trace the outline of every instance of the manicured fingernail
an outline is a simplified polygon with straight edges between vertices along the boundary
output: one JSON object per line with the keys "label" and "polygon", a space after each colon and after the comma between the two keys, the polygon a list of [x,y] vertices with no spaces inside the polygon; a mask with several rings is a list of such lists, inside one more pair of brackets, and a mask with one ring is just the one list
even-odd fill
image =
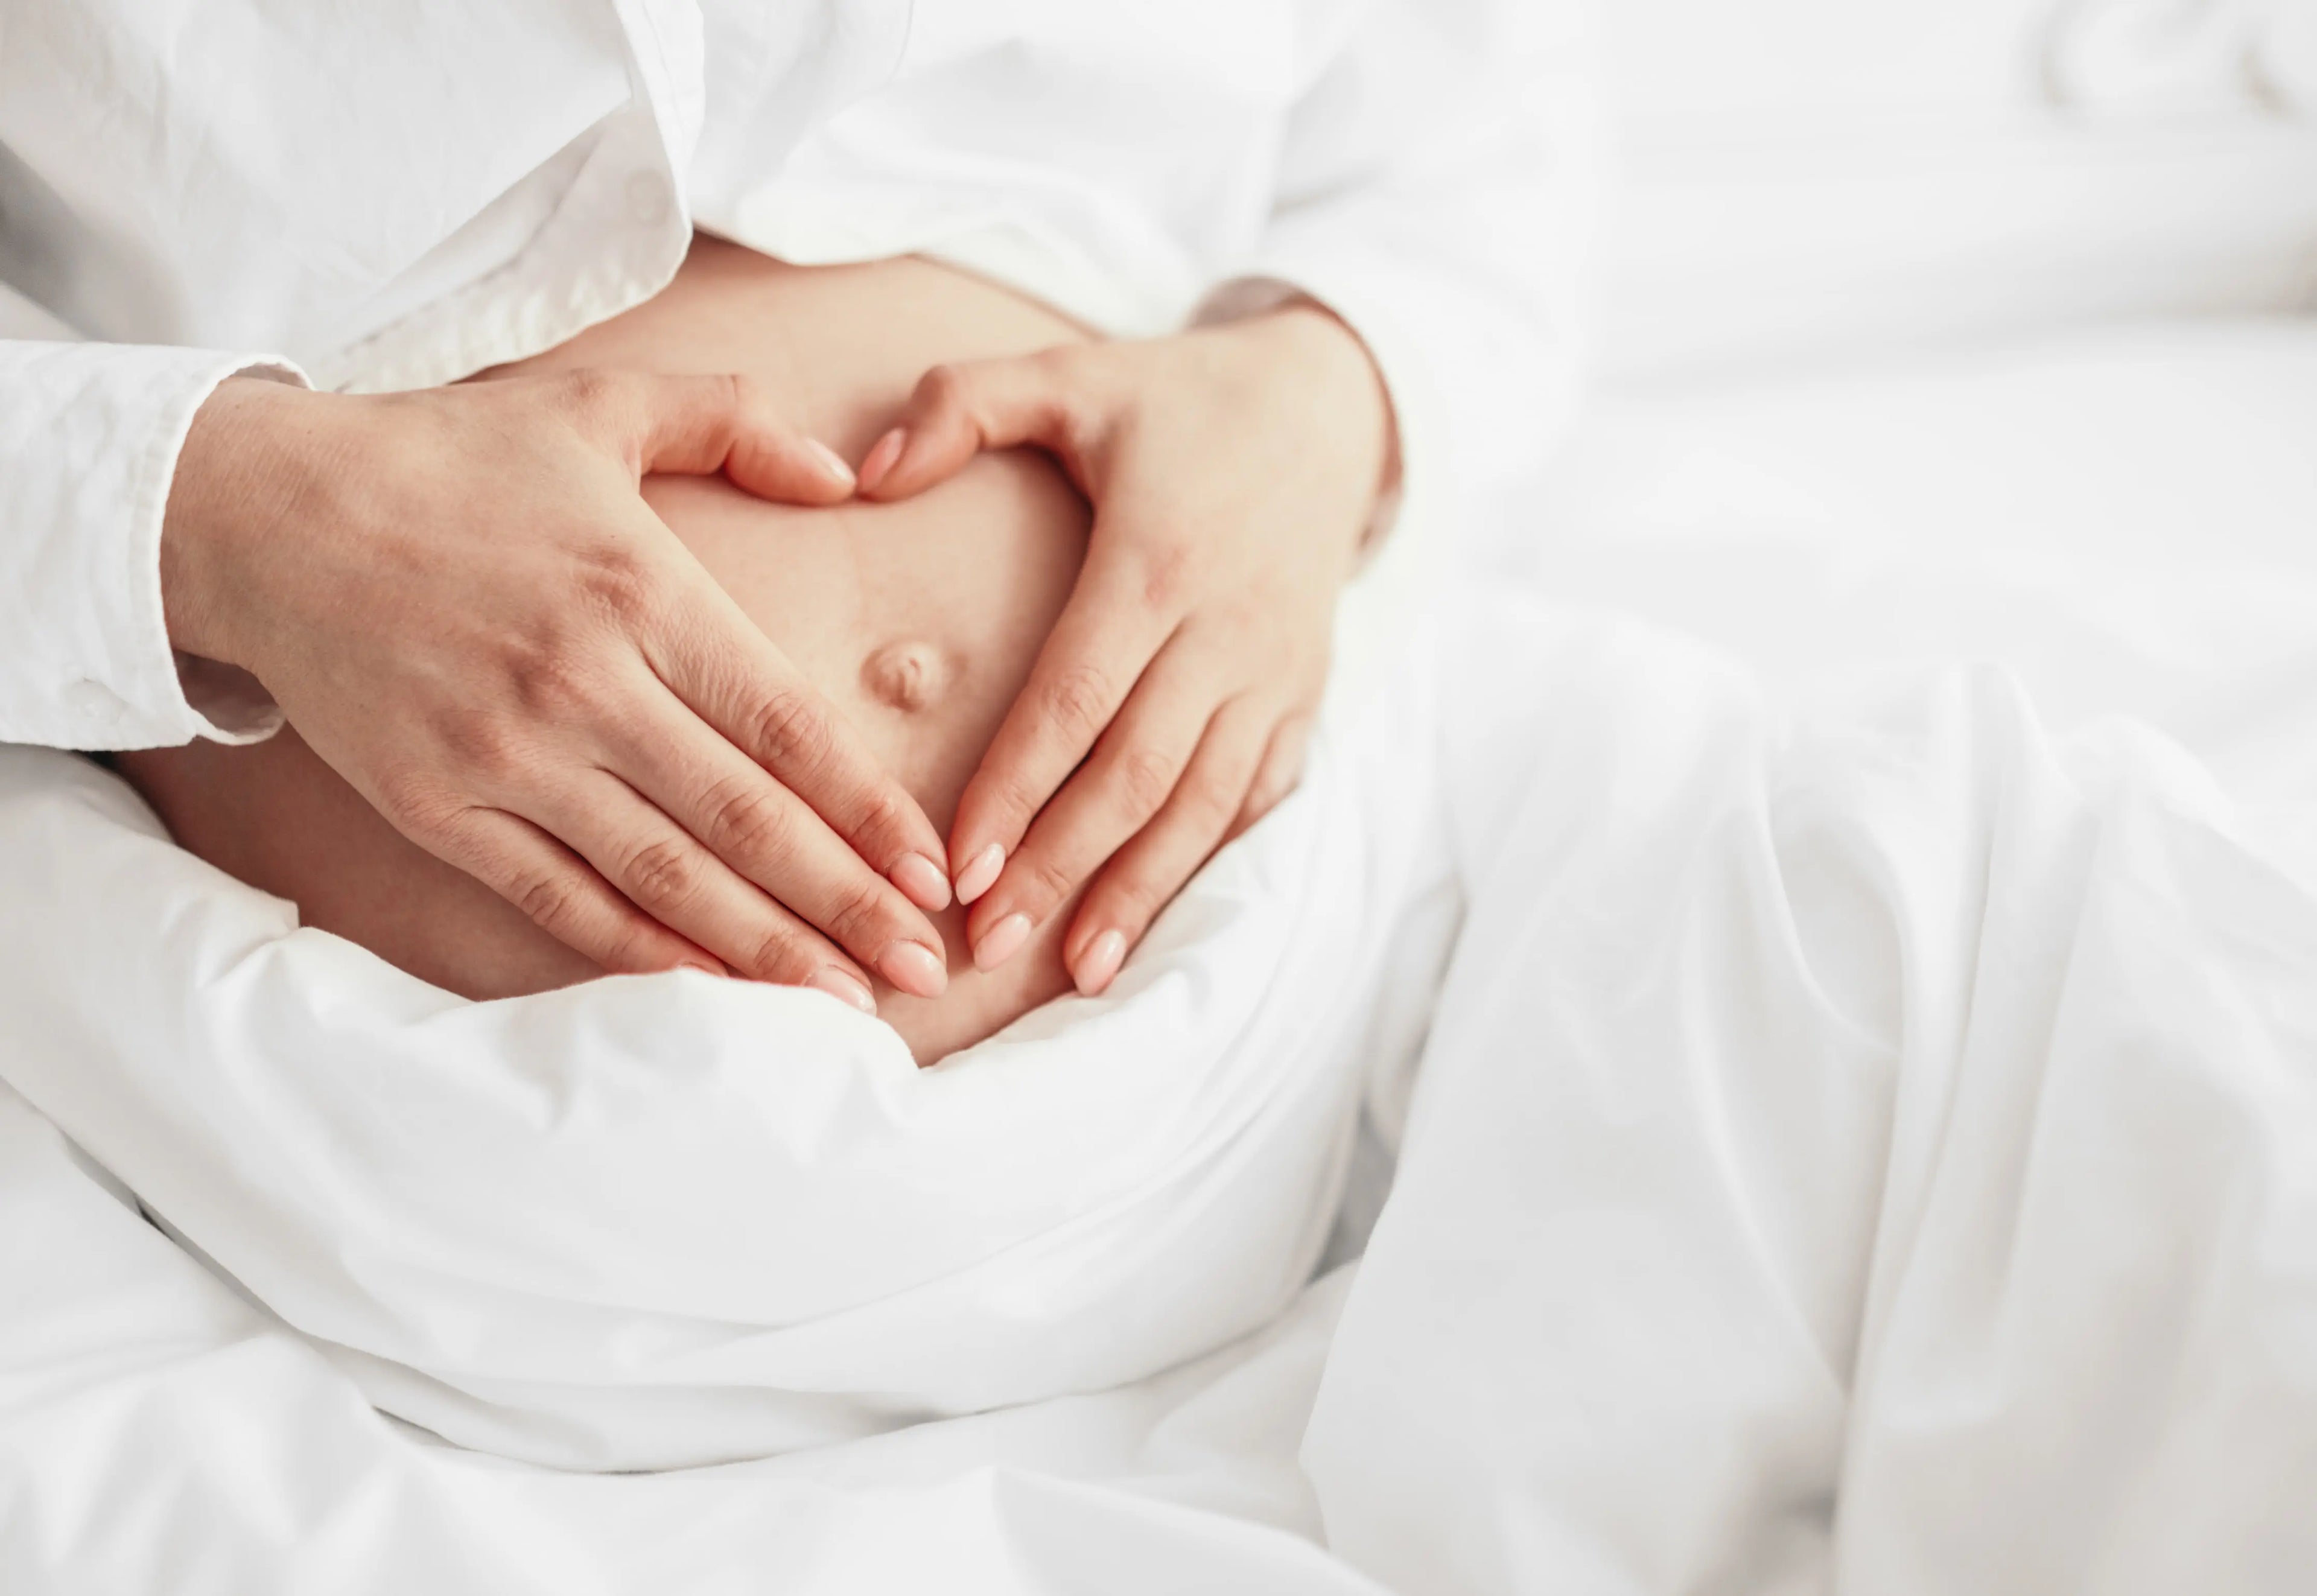
{"label": "manicured fingernail", "polygon": [[971,904],[989,890],[1002,871],[1005,856],[1003,848],[995,843],[989,845],[972,858],[960,872],[956,879],[956,897],[961,903]]}
{"label": "manicured fingernail", "polygon": [[997,967],[1017,952],[1029,936],[1032,925],[1027,916],[1017,912],[1000,919],[976,945],[973,951],[973,961],[977,969],[985,972]]}
{"label": "manicured fingernail", "polygon": [[1083,953],[1073,973],[1078,991],[1085,996],[1097,995],[1107,987],[1119,970],[1126,950],[1126,942],[1123,932],[1110,928],[1096,937]]}
{"label": "manicured fingernail", "polygon": [[906,446],[907,434],[904,428],[895,427],[877,440],[864,457],[859,471],[858,484],[862,490],[873,490],[898,462]]}
{"label": "manicured fingernail", "polygon": [[889,982],[902,991],[924,998],[938,997],[945,990],[947,979],[946,964],[933,950],[916,941],[898,940],[889,946],[878,960],[878,967]]}
{"label": "manicured fingernail", "polygon": [[925,856],[914,853],[904,856],[890,872],[892,883],[921,910],[932,912],[946,908],[951,900],[951,884],[940,866]]}
{"label": "manicured fingernail", "polygon": [[849,489],[855,486],[856,480],[851,467],[830,447],[816,439],[807,439],[807,446],[832,482],[841,484]]}
{"label": "manicured fingernail", "polygon": [[873,1015],[876,1011],[875,1000],[869,989],[848,973],[834,967],[824,967],[807,980],[807,985],[837,998],[864,1013]]}
{"label": "manicured fingernail", "polygon": [[681,961],[675,968],[694,972],[720,979],[725,978],[729,973],[724,970],[695,961]]}

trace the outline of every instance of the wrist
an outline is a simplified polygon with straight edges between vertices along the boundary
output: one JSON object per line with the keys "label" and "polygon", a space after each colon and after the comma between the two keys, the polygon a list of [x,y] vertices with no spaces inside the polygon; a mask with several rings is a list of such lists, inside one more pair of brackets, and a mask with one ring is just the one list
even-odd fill
{"label": "wrist", "polygon": [[293,408],[319,398],[308,390],[264,378],[234,377],[222,381],[197,410],[177,456],[164,513],[158,553],[165,622],[172,647],[190,654],[248,668],[234,599],[246,588],[253,549],[263,543],[279,517],[292,452],[289,440],[304,420]]}
{"label": "wrist", "polygon": [[1300,295],[1236,324],[1261,339],[1297,389],[1298,401],[1311,405],[1313,414],[1352,453],[1364,477],[1370,508],[1380,507],[1399,484],[1400,457],[1397,422],[1388,387],[1364,340],[1339,316],[1317,300]]}

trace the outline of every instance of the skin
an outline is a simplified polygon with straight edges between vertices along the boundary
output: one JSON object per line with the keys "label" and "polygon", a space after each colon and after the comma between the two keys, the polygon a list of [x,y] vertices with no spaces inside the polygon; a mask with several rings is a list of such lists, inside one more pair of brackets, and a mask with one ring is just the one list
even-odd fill
{"label": "skin", "polygon": [[641,972],[683,964],[819,987],[866,1005],[870,969],[913,992],[938,993],[947,961],[926,911],[948,901],[939,832],[847,726],[651,511],[639,489],[647,471],[714,474],[765,499],[827,505],[849,495],[852,473],[784,417],[750,380],[713,371],[697,376],[574,369],[407,394],[350,398],[256,381],[227,382],[196,415],[173,482],[161,539],[164,605],[174,644],[254,673],[314,750],[407,838],[484,883],[603,969]]}
{"label": "skin", "polygon": [[861,463],[860,492],[897,502],[946,480],[982,450],[1031,444],[1052,454],[1096,507],[1089,557],[1024,688],[960,801],[948,844],[977,967],[997,967],[1077,901],[1064,951],[1079,990],[1102,991],[1156,915],[1220,843],[1259,817],[1294,785],[1326,676],[1334,605],[1397,462],[1390,404],[1364,347],[1334,316],[1307,302],[1252,319],[1155,340],[1059,348],[1024,357],[939,366],[925,374],[904,417]]}
{"label": "skin", "polygon": [[[647,476],[641,497],[753,628],[759,630],[936,828],[944,828],[1068,597],[1087,547],[1087,507],[1050,461],[1031,451],[984,453],[944,484],[905,503],[795,507],[767,502],[718,477]],[[249,748],[208,743],[123,756],[118,761],[185,847],[246,883],[298,903],[303,922],[353,939],[425,981],[479,1000],[505,997],[589,980],[602,972],[467,874],[404,838],[292,731]],[[733,363],[766,389],[791,393],[797,424],[847,449],[861,450],[898,415],[927,361],[1042,347],[1082,336],[1069,323],[986,282],[912,260],[804,272],[720,247],[704,247],[661,297],[517,371],[528,378],[577,366],[632,370]],[[939,997],[915,996],[870,973],[877,1009],[925,1063],[967,1045],[1069,988],[1058,922],[1000,971],[977,972],[966,957],[961,906],[930,915],[953,964]]]}
{"label": "skin", "polygon": [[[974,968],[990,972],[1069,927],[1062,951],[1080,991],[1103,991],[1155,914],[1215,847],[1292,787],[1325,675],[1333,604],[1394,465],[1390,406],[1362,345],[1312,304],[1170,338],[1103,345],[1011,296],[953,315],[966,278],[915,262],[883,265],[922,275],[816,345],[800,319],[773,318],[784,337],[750,343],[765,308],[717,294],[779,269],[744,251],[703,239],[669,291],[541,358],[463,387],[363,399],[233,381],[197,416],[172,489],[161,550],[165,606],[177,647],[248,669],[275,695],[307,747],[407,839],[490,888],[597,969],[647,972],[680,964],[817,986],[868,1009],[878,991],[938,998],[957,962],[928,917],[958,892]],[[933,804],[910,792],[787,648],[783,615],[736,602],[747,574],[711,570],[643,480],[651,472],[714,478],[770,506],[833,507],[856,486],[818,438],[861,459],[861,495],[898,509],[1020,444],[1043,450],[1095,507],[1089,553],[963,790]],[[915,562],[895,579],[956,603]],[[903,697],[922,664],[885,662]]]}

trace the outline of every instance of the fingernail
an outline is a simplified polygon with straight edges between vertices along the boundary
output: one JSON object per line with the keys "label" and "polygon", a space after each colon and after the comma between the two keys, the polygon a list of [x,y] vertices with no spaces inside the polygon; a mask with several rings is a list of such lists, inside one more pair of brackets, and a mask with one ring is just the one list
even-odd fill
{"label": "fingernail", "polygon": [[869,989],[848,973],[834,967],[824,967],[808,979],[807,985],[837,998],[864,1013],[873,1015],[876,1011],[875,1000]]}
{"label": "fingernail", "polygon": [[1000,964],[1017,952],[1028,937],[1032,925],[1027,916],[1019,912],[1005,916],[996,923],[974,947],[972,959],[977,969],[986,972]]}
{"label": "fingernail", "polygon": [[903,856],[891,869],[890,878],[894,884],[920,909],[932,913],[945,908],[951,901],[950,883],[942,869],[932,860],[920,854],[912,853]]}
{"label": "fingernail", "polygon": [[887,947],[878,960],[879,970],[894,987],[905,992],[926,998],[938,997],[945,990],[947,979],[946,964],[924,944],[908,940],[897,940]]}
{"label": "fingernail", "polygon": [[680,961],[676,968],[693,972],[720,979],[726,978],[729,973],[724,970],[695,961]]}
{"label": "fingernail", "polygon": [[849,489],[855,486],[855,477],[851,468],[833,449],[817,439],[807,439],[807,445],[822,467],[824,473],[834,482],[840,483]]}
{"label": "fingernail", "polygon": [[879,485],[898,462],[906,446],[907,434],[904,428],[895,427],[877,440],[863,461],[858,476],[858,485],[862,490],[871,490]]}
{"label": "fingernail", "polygon": [[1126,943],[1123,934],[1114,928],[1103,932],[1093,939],[1082,955],[1074,973],[1075,982],[1081,995],[1093,996],[1102,992],[1115,976],[1124,956]]}
{"label": "fingernail", "polygon": [[988,846],[973,857],[959,874],[956,879],[956,897],[961,903],[971,904],[987,892],[1002,870],[1005,856],[1003,847],[994,843]]}

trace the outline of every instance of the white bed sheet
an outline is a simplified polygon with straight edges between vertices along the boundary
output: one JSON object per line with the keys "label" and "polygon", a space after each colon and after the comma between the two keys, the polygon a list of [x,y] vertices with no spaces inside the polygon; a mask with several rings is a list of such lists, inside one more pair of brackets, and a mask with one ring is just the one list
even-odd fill
{"label": "white bed sheet", "polygon": [[[2312,453],[2317,354],[2304,327],[2165,329],[1905,372],[1627,402],[1597,418],[1544,518],[1558,547],[1527,569],[1565,596],[1628,604],[1738,646],[1775,689],[1668,636],[1561,613],[1462,610],[1385,729],[1436,735],[1449,780],[1402,806],[1450,857],[1469,918],[1445,983],[1395,1190],[1364,1261],[1328,1275],[1266,1327],[1175,1368],[1065,1368],[1043,1399],[743,1463],[647,1476],[574,1474],[460,1451],[376,1413],[345,1361],[179,1250],[11,1086],[0,1100],[0,1589],[1157,1591],[1849,1589],[2291,1589],[2317,1556],[2300,1503],[2317,1493],[2317,915],[2308,811],[2317,694],[2292,612],[2317,587]],[[1216,1290],[1141,1363],[1201,1349],[1268,1312],[1316,1239],[1278,1217],[1262,1279]],[[94,1141],[139,1116],[20,1053],[0,1065]],[[1407,1107],[1389,1045],[1357,1063],[1383,1141]],[[85,957],[146,958],[168,928],[124,924]],[[2018,668],[1928,677],[1884,668],[1961,652]],[[1045,1278],[1115,1316],[1116,1291],[1061,1268]],[[1339,727],[1336,759],[1384,758],[1391,739]],[[866,1053],[848,1065],[886,1094],[917,1088]],[[166,1145],[112,1148],[149,1185]],[[1362,790],[1415,793],[1404,756]],[[2101,719],[2118,708],[2154,717],[2175,739]],[[1068,1323],[1018,1296],[1025,1334]],[[378,1284],[351,1268],[339,1307]]]}
{"label": "white bed sheet", "polygon": [[2147,323],[2048,336],[1892,364],[1820,370],[1750,385],[1633,389],[1597,406],[1573,436],[1543,500],[1502,516],[1483,560],[1570,603],[1614,605],[1718,643],[1784,685],[1862,668],[1982,659],[2003,663],[2059,731],[2109,711],[2145,716],[2208,756],[2223,752],[2226,698],[2317,653],[2317,318],[2303,317]]}

